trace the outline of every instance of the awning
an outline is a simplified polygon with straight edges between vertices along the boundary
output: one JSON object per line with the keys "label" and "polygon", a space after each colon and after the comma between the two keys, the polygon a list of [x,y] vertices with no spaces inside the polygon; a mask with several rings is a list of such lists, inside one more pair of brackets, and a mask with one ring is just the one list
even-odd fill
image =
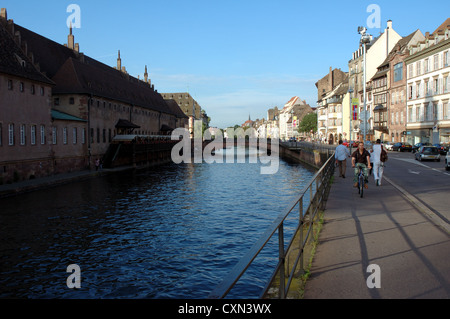
{"label": "awning", "polygon": [[373,111],[381,111],[386,109],[388,108],[384,106],[380,104],[376,106]]}

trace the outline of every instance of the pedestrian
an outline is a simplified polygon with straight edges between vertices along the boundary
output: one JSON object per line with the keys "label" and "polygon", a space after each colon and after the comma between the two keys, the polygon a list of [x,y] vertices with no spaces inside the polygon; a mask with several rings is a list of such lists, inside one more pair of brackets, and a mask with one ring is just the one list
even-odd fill
{"label": "pedestrian", "polygon": [[345,178],[346,168],[346,161],[347,157],[350,157],[350,153],[347,147],[343,145],[343,141],[339,139],[339,144],[336,148],[335,153],[335,159],[336,163],[339,167],[339,173],[340,173],[339,177]]}
{"label": "pedestrian", "polygon": [[95,162],[96,171],[98,171],[100,163],[100,160],[98,159],[96,159]]}
{"label": "pedestrian", "polygon": [[377,139],[376,143],[371,151],[371,158],[373,162],[373,171],[375,183],[376,186],[381,186],[381,181],[383,173],[384,168],[384,164],[381,160],[381,155],[383,148],[381,144],[381,140]]}

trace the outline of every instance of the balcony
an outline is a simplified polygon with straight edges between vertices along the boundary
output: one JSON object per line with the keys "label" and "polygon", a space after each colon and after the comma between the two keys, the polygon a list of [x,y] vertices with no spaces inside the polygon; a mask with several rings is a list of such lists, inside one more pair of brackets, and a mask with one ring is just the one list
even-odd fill
{"label": "balcony", "polygon": [[342,98],[337,97],[333,97],[331,98],[326,100],[326,103],[329,104],[338,103],[342,103],[343,98],[341,97]]}
{"label": "balcony", "polygon": [[389,133],[387,122],[388,121],[384,121],[382,122],[374,122],[373,127],[374,130],[383,132],[384,133]]}

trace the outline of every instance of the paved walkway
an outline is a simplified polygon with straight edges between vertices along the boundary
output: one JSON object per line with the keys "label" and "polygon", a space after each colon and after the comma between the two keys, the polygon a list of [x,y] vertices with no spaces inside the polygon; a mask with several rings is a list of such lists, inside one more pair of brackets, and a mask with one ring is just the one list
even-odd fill
{"label": "paved walkway", "polygon": [[[450,298],[450,236],[448,231],[442,227],[420,209],[406,196],[385,179],[380,187],[374,186],[373,175],[369,180],[369,189],[365,191],[364,199],[359,197],[357,189],[353,187],[352,172],[348,159],[346,179],[341,178],[337,169],[325,212],[325,222],[319,239],[319,243],[312,265],[311,276],[306,285],[304,299],[390,299],[423,298],[446,299]],[[373,263],[379,266],[381,288],[368,288],[367,281],[369,276],[373,278],[372,272],[367,272],[367,267]]]}

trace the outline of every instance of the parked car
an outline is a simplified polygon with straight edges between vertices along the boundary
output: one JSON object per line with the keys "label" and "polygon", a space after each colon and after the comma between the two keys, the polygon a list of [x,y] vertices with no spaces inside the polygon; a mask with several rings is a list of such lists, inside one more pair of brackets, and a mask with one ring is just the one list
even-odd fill
{"label": "parked car", "polygon": [[427,142],[423,142],[425,143],[417,143],[412,147],[412,151],[413,153],[417,152],[420,147],[423,146],[431,146],[431,144]]}
{"label": "parked car", "polygon": [[392,148],[393,151],[404,152],[402,151],[407,151],[411,152],[412,150],[412,145],[407,143],[397,142],[399,143],[395,143]]}
{"label": "parked car", "polygon": [[438,148],[434,146],[421,146],[415,155],[415,159],[420,161],[425,160],[431,160],[440,161],[440,153]]}
{"label": "parked car", "polygon": [[392,151],[392,146],[393,148],[394,143],[390,142],[387,142],[383,144],[383,146],[386,150],[391,151]]}
{"label": "parked car", "polygon": [[440,153],[440,155],[446,155],[447,151],[441,144],[435,144],[431,145],[437,147]]}
{"label": "parked car", "polygon": [[450,151],[448,151],[446,156],[445,159],[445,167],[447,171],[450,170]]}

